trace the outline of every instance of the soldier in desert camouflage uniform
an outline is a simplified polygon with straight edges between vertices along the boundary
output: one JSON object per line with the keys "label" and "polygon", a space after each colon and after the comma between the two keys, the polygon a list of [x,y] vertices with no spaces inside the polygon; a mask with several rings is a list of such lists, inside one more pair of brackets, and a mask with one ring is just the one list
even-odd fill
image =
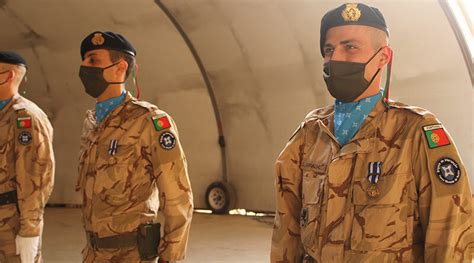
{"label": "soldier in desert camouflage uniform", "polygon": [[18,94],[18,88],[26,72],[26,62],[21,56],[13,52],[0,52],[0,187],[0,262],[21,262],[25,263],[40,262],[41,258],[41,237],[43,229],[43,215],[45,206],[53,188],[54,174],[54,158],[52,144],[53,130],[47,116],[37,105]]}
{"label": "soldier in desert camouflage uniform", "polygon": [[[185,254],[193,209],[192,194],[187,171],[186,159],[180,143],[175,123],[170,116],[150,103],[138,100],[124,90],[124,82],[135,64],[135,51],[131,44],[121,35],[110,32],[94,32],[85,38],[81,45],[81,54],[83,61],[80,71],[80,77],[88,94],[97,98],[96,111],[87,111],[81,142],[78,185],[77,190],[83,193],[83,220],[88,242],[83,252],[83,262],[155,262],[159,256],[159,262],[182,260]],[[163,212],[164,218],[162,235],[157,217],[159,209]]]}
{"label": "soldier in desert camouflage uniform", "polygon": [[471,262],[474,233],[472,223],[472,198],[467,174],[452,138],[433,114],[423,109],[390,101],[379,90],[381,68],[391,64],[392,51],[388,45],[388,31],[383,17],[378,9],[361,4],[344,4],[323,16],[321,27],[321,52],[325,59],[324,76],[329,91],[336,99],[335,104],[309,113],[279,156],[276,163],[276,200],[277,208],[272,240],[271,262]]}

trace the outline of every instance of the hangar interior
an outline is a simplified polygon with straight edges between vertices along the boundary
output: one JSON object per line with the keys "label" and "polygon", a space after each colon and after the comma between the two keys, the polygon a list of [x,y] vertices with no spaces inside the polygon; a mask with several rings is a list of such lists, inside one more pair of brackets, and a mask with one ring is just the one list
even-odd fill
{"label": "hangar interior", "polygon": [[[56,174],[55,185],[46,214],[43,242],[45,262],[80,262],[84,242],[80,212],[81,196],[73,190],[76,183],[79,140],[86,110],[94,107],[95,101],[85,94],[78,73],[80,62],[79,43],[88,33],[98,30],[119,32],[128,38],[137,49],[138,77],[141,89],[141,99],[150,101],[175,118],[188,162],[195,206],[201,212],[196,214],[191,231],[187,262],[268,262],[274,208],[274,162],[290,136],[309,111],[333,103],[322,77],[322,60],[319,50],[319,21],[326,11],[339,5],[341,1],[297,0],[105,0],[101,1],[47,0],[0,0],[0,22],[1,26],[0,50],[15,50],[28,60],[28,82],[22,85],[25,96],[39,105],[49,117],[54,129],[54,147],[56,158]],[[364,2],[378,7],[383,13],[390,29],[390,45],[395,50],[391,90],[391,99],[426,108],[436,114],[456,143],[474,190],[474,138],[473,39],[471,19],[470,38],[464,34],[466,24],[457,24],[456,15],[474,12],[467,3],[458,10],[455,4],[464,1],[399,1],[369,0]],[[226,214],[231,208],[233,214],[245,214],[254,210],[250,217],[208,214],[209,209]],[[126,87],[133,90],[131,80]]]}

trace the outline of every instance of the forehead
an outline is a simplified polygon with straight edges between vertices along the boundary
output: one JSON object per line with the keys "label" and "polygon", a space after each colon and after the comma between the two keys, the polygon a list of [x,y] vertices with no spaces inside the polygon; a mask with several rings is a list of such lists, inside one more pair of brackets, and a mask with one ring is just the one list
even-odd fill
{"label": "forehead", "polygon": [[101,58],[110,58],[109,53],[107,49],[97,49],[88,51],[84,54],[84,58],[90,57]]}
{"label": "forehead", "polygon": [[0,69],[11,69],[15,66],[14,65],[6,63],[0,62]]}
{"label": "forehead", "polygon": [[349,40],[353,40],[361,42],[369,42],[370,40],[371,28],[367,26],[361,25],[346,25],[334,27],[328,30],[326,35],[326,39],[324,44],[335,44],[341,41]]}

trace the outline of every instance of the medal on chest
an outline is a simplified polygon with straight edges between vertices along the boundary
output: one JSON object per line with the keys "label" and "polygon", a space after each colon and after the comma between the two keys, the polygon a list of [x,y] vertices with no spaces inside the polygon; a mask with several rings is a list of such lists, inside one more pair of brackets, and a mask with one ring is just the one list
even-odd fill
{"label": "medal on chest", "polygon": [[382,172],[382,162],[369,162],[368,167],[368,181],[370,182],[370,186],[367,189],[367,194],[369,197],[374,198],[380,195],[380,192],[377,184],[379,180],[379,178]]}

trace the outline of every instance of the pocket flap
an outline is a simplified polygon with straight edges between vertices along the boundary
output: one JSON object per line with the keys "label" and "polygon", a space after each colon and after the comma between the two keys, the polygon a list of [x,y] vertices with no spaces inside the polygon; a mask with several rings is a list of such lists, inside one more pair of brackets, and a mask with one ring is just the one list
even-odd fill
{"label": "pocket flap", "polygon": [[375,197],[368,196],[368,191],[371,186],[371,184],[368,179],[360,181],[355,181],[353,191],[353,204],[358,205],[385,205],[398,204],[402,202],[404,194],[407,189],[404,188],[406,187],[408,174],[404,173],[405,174],[394,174],[382,177],[380,177],[378,181],[375,185],[379,191],[379,195]]}
{"label": "pocket flap", "polygon": [[325,174],[321,174],[319,170],[312,167],[306,167],[302,169],[303,173],[302,192],[302,200],[304,204],[318,204],[324,184],[326,176]]}

